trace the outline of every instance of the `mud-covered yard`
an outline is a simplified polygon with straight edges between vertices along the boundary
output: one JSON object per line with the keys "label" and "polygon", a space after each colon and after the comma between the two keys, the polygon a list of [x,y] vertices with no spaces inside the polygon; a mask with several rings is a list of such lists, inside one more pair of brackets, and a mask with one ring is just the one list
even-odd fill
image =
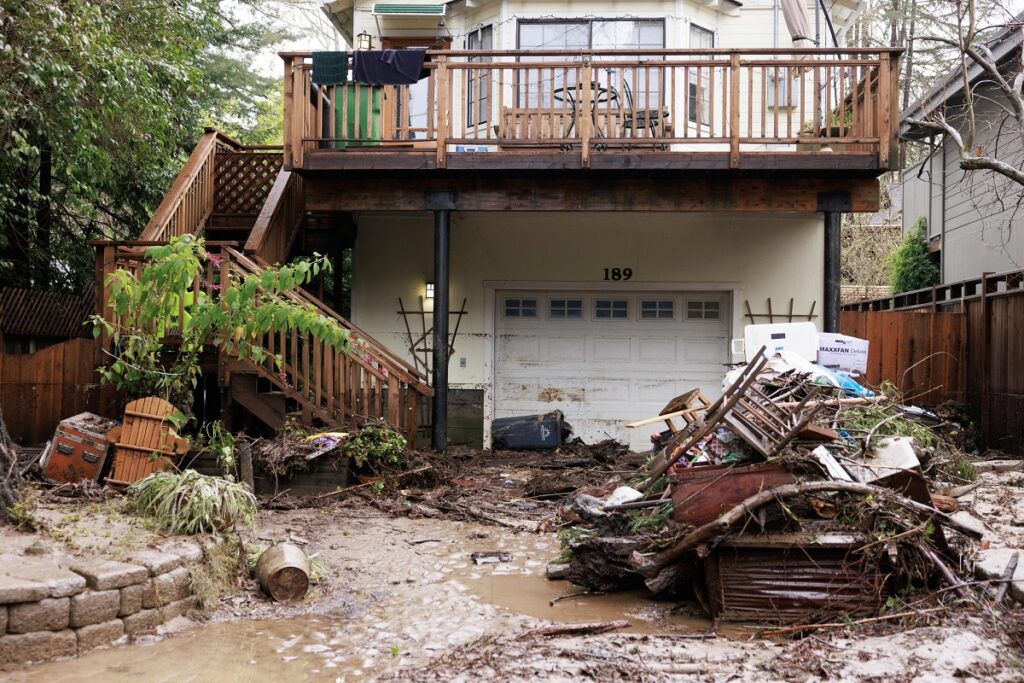
{"label": "mud-covered yard", "polygon": [[[6,671],[5,677],[13,681],[146,680],[466,680],[784,680],[1024,681],[1021,648],[1024,630],[1018,610],[978,604],[901,618],[822,628],[799,640],[762,636],[756,627],[731,626],[714,632],[695,606],[653,601],[640,592],[569,596],[581,590],[564,581],[547,581],[544,569],[562,553],[556,534],[546,521],[559,501],[558,482],[573,488],[607,478],[618,464],[576,463],[567,455],[558,467],[481,455],[443,482],[425,480],[381,497],[363,490],[323,500],[318,507],[262,510],[257,531],[242,534],[251,545],[290,540],[314,556],[324,578],[299,605],[272,604],[229,572],[201,577],[206,608],[175,619],[152,634],[66,660]],[[120,514],[118,498],[103,503],[40,501],[37,509],[52,543],[70,543],[72,553],[88,551],[115,555],[156,537]],[[1022,520],[1013,508],[1024,492],[1024,474],[1008,472],[981,474],[981,486],[960,500],[987,523],[991,543],[1018,541]],[[597,635],[543,635],[534,631],[553,624],[593,623],[628,619],[630,628]],[[511,561],[475,564],[472,552],[510,552]],[[5,547],[24,548],[38,535],[6,532]]]}

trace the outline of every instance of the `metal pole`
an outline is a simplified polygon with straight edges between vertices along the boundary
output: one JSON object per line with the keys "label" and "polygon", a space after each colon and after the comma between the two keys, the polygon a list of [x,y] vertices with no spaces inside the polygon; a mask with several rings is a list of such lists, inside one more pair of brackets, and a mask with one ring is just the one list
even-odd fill
{"label": "metal pole", "polygon": [[449,268],[450,246],[450,223],[451,211],[447,209],[434,210],[434,280],[433,335],[432,345],[433,353],[432,442],[432,448],[444,452],[447,447],[447,410],[449,326]]}
{"label": "metal pole", "polygon": [[818,194],[818,211],[824,215],[824,281],[823,332],[838,333],[840,329],[840,315],[841,301],[840,290],[841,268],[841,227],[842,215],[853,210],[849,192],[826,192]]}
{"label": "metal pole", "polygon": [[825,235],[824,246],[824,331],[830,333],[839,333],[839,327],[841,298],[840,293],[841,247],[841,224],[842,214],[834,211],[824,212]]}

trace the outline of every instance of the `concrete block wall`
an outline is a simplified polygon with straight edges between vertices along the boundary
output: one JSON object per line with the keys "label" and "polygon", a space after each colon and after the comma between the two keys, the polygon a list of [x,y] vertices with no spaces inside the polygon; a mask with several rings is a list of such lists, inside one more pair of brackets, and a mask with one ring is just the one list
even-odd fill
{"label": "concrete block wall", "polygon": [[145,550],[131,554],[122,562],[95,557],[73,558],[61,555],[0,555],[0,663],[24,663],[72,656],[153,630],[165,622],[184,613],[195,605],[187,564],[203,560],[203,548],[196,542],[176,540],[163,545],[160,550]]}

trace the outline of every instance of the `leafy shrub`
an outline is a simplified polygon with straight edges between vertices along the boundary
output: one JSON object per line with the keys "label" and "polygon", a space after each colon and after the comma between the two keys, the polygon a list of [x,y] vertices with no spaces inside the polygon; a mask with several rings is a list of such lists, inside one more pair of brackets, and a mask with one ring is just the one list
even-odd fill
{"label": "leafy shrub", "polygon": [[399,462],[407,444],[406,439],[391,428],[368,426],[359,431],[348,443],[345,448],[345,453],[354,459],[356,466],[361,468],[368,463],[383,463],[394,464]]}
{"label": "leafy shrub", "polygon": [[898,246],[888,257],[888,264],[890,271],[890,285],[893,295],[930,286],[939,279],[939,270],[929,256],[925,243],[926,235],[926,219],[920,216],[915,224],[914,228],[905,235]]}
{"label": "leafy shrub", "polygon": [[136,512],[149,518],[159,527],[175,533],[190,534],[219,531],[240,523],[253,529],[256,523],[257,503],[255,498],[245,485],[223,478],[203,475],[194,470],[186,470],[180,473],[157,472],[131,485],[128,490],[128,495],[133,498]]}

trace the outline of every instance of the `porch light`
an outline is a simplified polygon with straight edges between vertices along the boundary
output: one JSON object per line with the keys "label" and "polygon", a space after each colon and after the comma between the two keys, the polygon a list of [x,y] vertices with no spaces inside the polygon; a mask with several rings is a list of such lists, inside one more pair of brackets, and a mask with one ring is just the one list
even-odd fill
{"label": "porch light", "polygon": [[373,40],[371,35],[365,31],[361,31],[356,38],[357,40],[356,45],[358,50],[373,50]]}
{"label": "porch light", "polygon": [[435,284],[429,281],[425,283],[425,299],[431,300],[434,298]]}

